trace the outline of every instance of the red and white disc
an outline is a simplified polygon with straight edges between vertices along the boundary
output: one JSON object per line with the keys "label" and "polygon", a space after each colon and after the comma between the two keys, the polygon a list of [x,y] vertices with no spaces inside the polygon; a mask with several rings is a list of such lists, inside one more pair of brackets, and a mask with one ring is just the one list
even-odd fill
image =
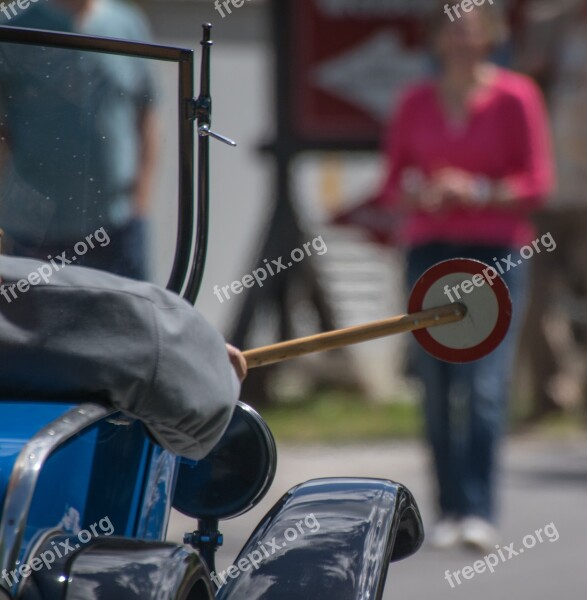
{"label": "red and white disc", "polygon": [[408,307],[409,314],[458,302],[467,306],[467,314],[462,321],[412,332],[419,343],[428,353],[446,362],[460,363],[478,360],[490,353],[501,343],[508,331],[512,314],[512,302],[507,285],[494,268],[480,261],[460,258],[441,262],[428,269],[416,283],[410,295]]}

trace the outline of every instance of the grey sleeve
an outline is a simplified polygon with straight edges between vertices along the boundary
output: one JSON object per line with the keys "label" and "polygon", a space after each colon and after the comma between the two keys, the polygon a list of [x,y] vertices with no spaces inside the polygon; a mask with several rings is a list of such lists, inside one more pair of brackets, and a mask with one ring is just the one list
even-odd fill
{"label": "grey sleeve", "polygon": [[123,410],[140,418],[163,447],[183,456],[196,459],[203,457],[215,446],[227,426],[233,411],[240,388],[236,374],[230,364],[224,340],[195,310],[190,308],[187,314],[184,308],[169,307],[154,310],[156,357],[151,389],[144,398],[135,398],[136,403],[120,403]]}
{"label": "grey sleeve", "polygon": [[239,392],[239,386],[229,360],[223,338],[193,307],[176,295],[146,283],[137,282],[89,269],[68,266],[22,293],[13,284],[43,270],[48,273],[49,265],[30,260],[0,257],[0,271],[5,283],[0,289],[0,395],[5,397],[83,401],[100,400],[108,402],[127,414],[141,420],[163,447],[177,454],[196,459],[204,457],[219,440],[230,420]]}

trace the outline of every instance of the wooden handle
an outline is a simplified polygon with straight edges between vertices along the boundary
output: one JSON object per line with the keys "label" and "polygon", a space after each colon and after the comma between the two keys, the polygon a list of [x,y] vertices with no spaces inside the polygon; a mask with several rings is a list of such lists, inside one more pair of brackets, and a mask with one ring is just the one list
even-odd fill
{"label": "wooden handle", "polygon": [[406,314],[366,324],[318,334],[255,349],[243,352],[249,368],[259,367],[279,362],[307,354],[334,349],[387,336],[461,321],[466,316],[467,310],[466,306],[460,302],[411,314]]}

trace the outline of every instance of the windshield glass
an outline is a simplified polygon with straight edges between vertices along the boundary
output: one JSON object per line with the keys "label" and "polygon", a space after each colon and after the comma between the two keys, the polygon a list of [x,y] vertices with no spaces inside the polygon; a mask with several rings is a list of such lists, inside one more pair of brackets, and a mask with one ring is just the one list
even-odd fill
{"label": "windshield glass", "polygon": [[178,211],[178,69],[176,63],[94,52],[11,43],[0,43],[0,226],[4,232],[4,253],[49,261],[56,257],[65,257],[70,262],[165,285],[171,272],[176,242]]}

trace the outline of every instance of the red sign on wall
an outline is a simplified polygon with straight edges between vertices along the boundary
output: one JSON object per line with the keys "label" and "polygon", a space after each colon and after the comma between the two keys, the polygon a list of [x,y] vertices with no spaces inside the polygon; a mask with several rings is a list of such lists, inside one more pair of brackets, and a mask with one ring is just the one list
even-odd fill
{"label": "red sign on wall", "polygon": [[291,0],[289,4],[292,32],[292,43],[289,49],[289,59],[294,112],[292,124],[296,137],[302,140],[337,141],[368,141],[380,138],[382,129],[405,86],[425,74],[430,65],[430,57],[425,48],[426,21],[437,13],[439,19],[448,18],[442,11],[441,5],[433,0]]}

